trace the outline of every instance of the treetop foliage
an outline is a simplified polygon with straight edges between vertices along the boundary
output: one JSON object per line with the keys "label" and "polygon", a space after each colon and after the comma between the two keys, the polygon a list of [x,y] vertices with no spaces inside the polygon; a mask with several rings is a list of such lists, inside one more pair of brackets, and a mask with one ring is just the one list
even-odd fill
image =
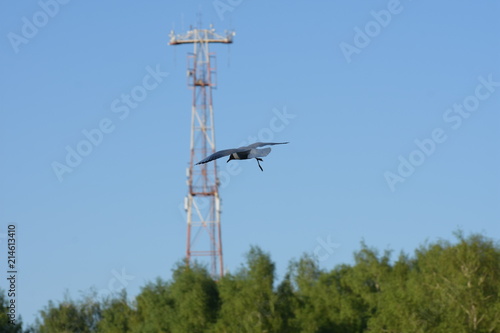
{"label": "treetop foliage", "polygon": [[[314,256],[306,254],[290,263],[283,281],[276,281],[275,266],[269,254],[256,247],[251,247],[244,265],[234,273],[229,273],[215,282],[204,267],[195,263],[189,266],[184,261],[176,264],[170,281],[158,279],[145,285],[135,299],[129,300],[125,292],[104,300],[98,300],[88,297],[79,301],[66,300],[58,304],[51,302],[40,313],[42,318],[30,330],[34,332],[128,332],[132,333],[167,332],[221,333],[246,332],[309,332],[313,333],[334,332],[346,333],[357,332],[465,332],[500,332],[500,246],[492,240],[477,234],[466,237],[460,232],[455,232],[456,242],[438,241],[420,246],[412,256],[402,253],[392,262],[390,250],[382,254],[362,243],[360,250],[354,253],[354,265],[341,264],[329,271],[321,269]],[[8,328],[0,313],[0,331],[5,332],[22,332],[21,326]],[[0,304],[5,308],[5,298],[0,295]]]}

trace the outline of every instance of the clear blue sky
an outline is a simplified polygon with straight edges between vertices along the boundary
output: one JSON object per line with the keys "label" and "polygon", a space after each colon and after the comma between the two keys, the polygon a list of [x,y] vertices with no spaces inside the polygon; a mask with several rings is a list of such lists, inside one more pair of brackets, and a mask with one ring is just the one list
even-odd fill
{"label": "clear blue sky", "polygon": [[[143,285],[159,276],[169,280],[172,267],[185,255],[185,215],[179,208],[187,192],[185,174],[188,161],[191,92],[186,85],[186,54],[193,46],[168,46],[169,31],[186,32],[201,11],[204,28],[211,22],[217,31],[236,30],[233,46],[217,45],[218,87],[214,94],[217,148],[231,148],[254,136],[292,143],[275,148],[263,164],[265,171],[261,172],[254,161],[239,162],[242,171],[220,189],[223,202],[222,225],[225,267],[230,271],[237,270],[252,243],[271,253],[281,280],[290,260],[306,252],[319,254],[322,268],[329,269],[340,263],[350,263],[363,238],[372,247],[410,253],[426,240],[453,239],[452,231],[479,232],[495,239],[500,239],[499,177],[500,27],[498,2],[407,0],[287,2],[251,1],[72,1],[54,6],[54,0],[29,1],[0,3],[0,115],[0,225],[2,270],[6,261],[5,234],[8,224],[17,223],[19,271],[18,292],[19,311],[29,324],[49,300],[62,301],[66,289],[74,299],[93,288],[99,291],[125,288],[134,297]],[[74,150],[89,131],[100,126],[107,131],[97,146],[59,180],[53,169],[53,162],[65,163],[67,145]],[[127,114],[113,112],[113,104],[124,106],[121,96],[141,85],[150,71],[160,71],[155,80],[146,80],[151,90]],[[335,244],[330,253],[320,246],[328,241]],[[287,120],[275,120],[276,112],[289,114]]]}

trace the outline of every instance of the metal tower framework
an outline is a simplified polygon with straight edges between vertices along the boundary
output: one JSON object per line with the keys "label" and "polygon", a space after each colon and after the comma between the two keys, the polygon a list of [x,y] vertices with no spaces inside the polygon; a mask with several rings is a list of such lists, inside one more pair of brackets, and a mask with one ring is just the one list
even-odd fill
{"label": "metal tower framework", "polygon": [[208,29],[191,29],[185,34],[176,35],[173,30],[170,34],[170,45],[194,44],[194,53],[188,53],[188,68],[187,72],[188,86],[193,90],[192,105],[190,152],[190,160],[187,175],[188,193],[185,199],[184,206],[187,213],[187,237],[186,256],[188,263],[196,256],[210,256],[210,274],[216,279],[223,276],[223,258],[220,217],[220,199],[218,190],[219,182],[216,163],[208,163],[194,166],[197,162],[216,151],[215,139],[214,116],[212,101],[212,88],[216,87],[215,53],[209,53],[209,43],[216,43],[231,44],[235,32],[226,32],[226,36],[218,35],[212,27]]}

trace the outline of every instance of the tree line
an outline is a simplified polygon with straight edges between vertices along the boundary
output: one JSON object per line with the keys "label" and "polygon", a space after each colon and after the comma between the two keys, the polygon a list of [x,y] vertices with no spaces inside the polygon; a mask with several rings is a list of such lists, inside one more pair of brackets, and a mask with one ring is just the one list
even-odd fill
{"label": "tree line", "polygon": [[129,300],[125,291],[106,299],[100,299],[90,296],[77,300],[68,299],[58,303],[51,302],[41,310],[37,323],[23,330],[22,324],[15,326],[9,325],[5,314],[6,298],[0,295],[0,332],[32,332],[43,333],[70,332],[89,333],[93,332],[120,333],[194,332],[219,333],[252,332],[314,333],[389,332],[453,332],[500,332],[500,248],[497,242],[477,233],[466,237],[460,232],[456,232],[454,243],[443,240],[422,245],[411,256],[403,253],[393,260],[390,251],[379,252],[363,243],[355,254],[353,265],[341,264],[330,270],[321,269],[314,256],[306,254],[299,259],[291,261],[286,274],[280,282],[276,280],[275,265],[270,255],[258,247],[252,247],[246,255],[246,261],[238,271],[227,274],[218,281],[213,280],[205,267],[196,264],[186,265],[183,261],[175,266],[170,280],[158,279],[145,285],[135,299]]}

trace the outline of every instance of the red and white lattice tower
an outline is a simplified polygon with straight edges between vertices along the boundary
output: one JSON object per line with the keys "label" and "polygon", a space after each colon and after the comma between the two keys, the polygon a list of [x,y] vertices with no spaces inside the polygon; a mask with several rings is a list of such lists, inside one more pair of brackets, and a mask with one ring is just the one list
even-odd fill
{"label": "red and white lattice tower", "polygon": [[212,101],[212,88],[216,87],[215,72],[215,54],[209,52],[209,44],[214,43],[231,44],[235,32],[226,32],[225,36],[218,35],[212,27],[209,29],[191,29],[187,33],[177,35],[172,31],[170,35],[170,45],[194,44],[194,52],[188,54],[188,86],[193,90],[191,118],[190,160],[187,172],[188,193],[185,199],[185,209],[187,213],[187,238],[186,255],[188,263],[196,256],[210,257],[210,273],[216,279],[223,276],[223,258],[220,217],[220,199],[218,189],[219,183],[216,162],[199,165],[194,164],[216,151],[215,138],[214,115]]}

